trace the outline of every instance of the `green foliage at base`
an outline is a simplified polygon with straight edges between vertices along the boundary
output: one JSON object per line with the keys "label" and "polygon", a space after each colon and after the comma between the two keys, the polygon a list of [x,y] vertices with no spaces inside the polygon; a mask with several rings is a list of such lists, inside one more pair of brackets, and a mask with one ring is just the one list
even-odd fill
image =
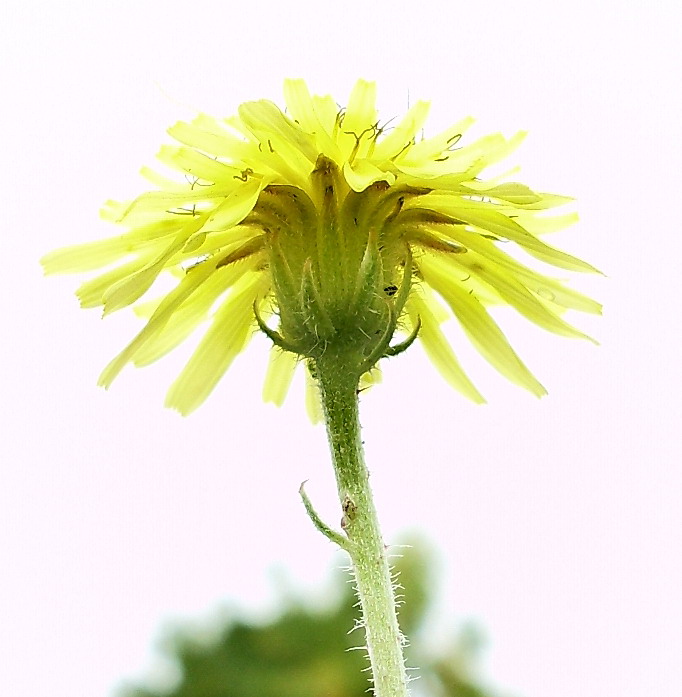
{"label": "green foliage at base", "polygon": [[[352,588],[347,575],[338,573],[329,594],[332,599],[325,610],[316,610],[299,600],[287,596],[282,599],[283,610],[275,621],[259,624],[247,622],[233,614],[224,621],[218,631],[198,631],[196,626],[187,625],[173,631],[163,642],[163,653],[179,667],[180,679],[171,690],[161,691],[149,685],[131,685],[120,691],[118,697],[367,697],[369,687],[366,656],[363,650],[351,650],[363,642],[362,628],[348,633],[355,626],[358,615]],[[394,560],[403,599],[399,612],[401,629],[410,639],[407,655],[408,666],[421,666],[411,675],[420,679],[412,685],[413,692],[431,697],[494,697],[476,675],[475,666],[480,647],[480,637],[475,630],[467,627],[455,633],[435,653],[428,639],[428,622],[426,614],[434,589],[432,559],[423,552],[424,542],[412,542],[413,546],[397,549],[402,555]]]}

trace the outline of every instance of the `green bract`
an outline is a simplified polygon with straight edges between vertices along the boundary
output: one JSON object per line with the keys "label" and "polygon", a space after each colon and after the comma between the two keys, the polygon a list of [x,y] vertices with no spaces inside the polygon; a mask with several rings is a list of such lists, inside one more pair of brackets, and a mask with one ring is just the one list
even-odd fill
{"label": "green bract", "polygon": [[[576,215],[546,216],[543,212],[570,199],[536,192],[521,184],[479,177],[486,167],[506,157],[523,139],[523,132],[507,140],[497,133],[460,147],[461,136],[473,121],[466,119],[433,138],[417,140],[429,103],[418,101],[395,128],[382,127],[375,110],[375,84],[361,80],[355,85],[346,109],[339,110],[332,97],[311,96],[302,80],[285,81],[286,114],[268,100],[244,103],[235,117],[220,120],[201,114],[190,123],[177,123],[168,133],[182,145],[161,147],[158,159],[186,177],[171,181],[145,169],[143,173],[159,188],[128,203],[106,202],[103,217],[128,228],[121,236],[51,252],[42,260],[47,273],[82,272],[121,262],[77,290],[83,307],[103,306],[105,314],[137,302],[165,269],[177,277],[177,286],[161,299],[138,306],[138,312],[149,319],[145,327],[105,369],[99,383],[107,387],[127,362],[145,366],[171,350],[207,319],[212,322],[198,348],[168,393],[167,404],[186,414],[200,405],[259,326],[275,343],[265,389],[265,398],[281,404],[299,358],[318,360],[330,355],[352,355],[357,370],[366,375],[383,356],[399,354],[416,336],[447,380],[476,403],[484,400],[460,366],[439,326],[449,315],[438,298],[443,299],[478,350],[503,375],[539,396],[546,392],[520,360],[485,307],[492,303],[506,303],[541,327],[564,336],[585,337],[560,317],[565,308],[600,313],[600,304],[531,269],[503,251],[498,242],[511,242],[543,262],[571,271],[596,271],[588,264],[548,245],[538,236],[574,223]],[[397,330],[407,337],[392,344]]]}

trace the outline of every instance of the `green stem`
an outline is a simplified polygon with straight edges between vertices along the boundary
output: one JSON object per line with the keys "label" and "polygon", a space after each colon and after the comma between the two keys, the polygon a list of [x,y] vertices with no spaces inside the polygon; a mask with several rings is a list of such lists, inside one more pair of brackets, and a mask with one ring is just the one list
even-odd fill
{"label": "green stem", "polygon": [[343,514],[342,525],[348,539],[344,547],[349,554],[354,572],[366,636],[366,644],[372,671],[375,697],[404,697],[408,696],[407,679],[403,655],[403,638],[398,626],[395,596],[385,546],[382,539],[369,482],[369,473],[364,461],[358,412],[357,371],[343,369],[343,362],[336,360],[317,360],[316,366],[327,430]]}

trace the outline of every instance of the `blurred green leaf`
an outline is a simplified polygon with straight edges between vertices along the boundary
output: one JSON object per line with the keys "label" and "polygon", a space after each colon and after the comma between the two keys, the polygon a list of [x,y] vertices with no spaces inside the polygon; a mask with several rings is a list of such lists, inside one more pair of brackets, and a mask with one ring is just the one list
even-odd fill
{"label": "blurred green leaf", "polygon": [[[122,690],[118,697],[367,697],[369,685],[365,650],[351,650],[363,642],[362,630],[349,632],[356,624],[357,612],[353,590],[346,574],[337,573],[334,580],[337,591],[329,594],[336,599],[326,610],[313,610],[300,600],[287,596],[282,599],[283,610],[277,619],[267,624],[248,623],[234,613],[221,623],[216,633],[199,632],[188,624],[171,632],[162,646],[163,653],[178,667],[180,679],[172,689],[161,692],[148,685],[133,685]],[[399,610],[400,626],[411,641],[407,651],[408,665],[421,666],[416,674],[420,679],[414,690],[430,697],[493,697],[476,679],[475,664],[480,648],[480,635],[470,626],[453,636],[447,647],[435,654],[426,648],[424,619],[434,593],[434,554],[422,540],[414,539],[410,544],[391,549],[401,603]]]}

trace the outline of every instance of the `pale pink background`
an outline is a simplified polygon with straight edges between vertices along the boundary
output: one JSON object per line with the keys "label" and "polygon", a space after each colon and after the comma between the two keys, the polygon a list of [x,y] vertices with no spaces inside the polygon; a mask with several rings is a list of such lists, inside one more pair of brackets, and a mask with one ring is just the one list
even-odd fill
{"label": "pale pink background", "polygon": [[473,618],[490,636],[482,672],[500,690],[527,697],[679,697],[682,680],[680,397],[680,174],[679,11],[676,3],[644,5],[615,2],[369,3],[160,3],[25,3],[3,9],[0,41],[2,80],[2,358],[0,532],[0,686],[11,697],[98,697],[153,665],[153,640],[171,619],[205,614],[225,602],[273,610],[275,577],[316,591],[339,558],[305,518],[296,490],[304,478],[316,506],[332,521],[338,514],[323,430],[305,420],[300,380],[281,412],[259,400],[268,342],[258,337],[202,409],[186,420],[162,407],[164,392],[190,353],[190,344],[148,370],[126,369],[108,394],[94,385],[100,369],[132,336],[139,322],[126,311],[103,322],[76,307],[77,277],[43,279],[37,259],[56,246],[116,233],[96,218],[103,200],[140,191],[139,166],[150,165],[167,126],[199,109],[228,116],[241,100],[265,97],[280,101],[283,76],[305,76],[313,90],[332,93],[343,103],[356,76],[379,80],[381,113],[388,119],[419,97],[434,99],[430,132],[470,113],[480,118],[477,132],[531,130],[526,143],[509,162],[523,164],[522,180],[541,189],[577,195],[582,222],[553,241],[606,271],[608,279],[580,277],[574,284],[605,302],[605,318],[573,317],[602,346],[556,338],[510,317],[504,326],[522,356],[551,391],[541,402],[507,385],[453,332],[462,359],[491,404],[475,408],[444,385],[417,348],[386,366],[384,384],[363,397],[362,410],[372,480],[388,541],[417,526],[440,547],[443,573],[434,642],[459,620]]}

